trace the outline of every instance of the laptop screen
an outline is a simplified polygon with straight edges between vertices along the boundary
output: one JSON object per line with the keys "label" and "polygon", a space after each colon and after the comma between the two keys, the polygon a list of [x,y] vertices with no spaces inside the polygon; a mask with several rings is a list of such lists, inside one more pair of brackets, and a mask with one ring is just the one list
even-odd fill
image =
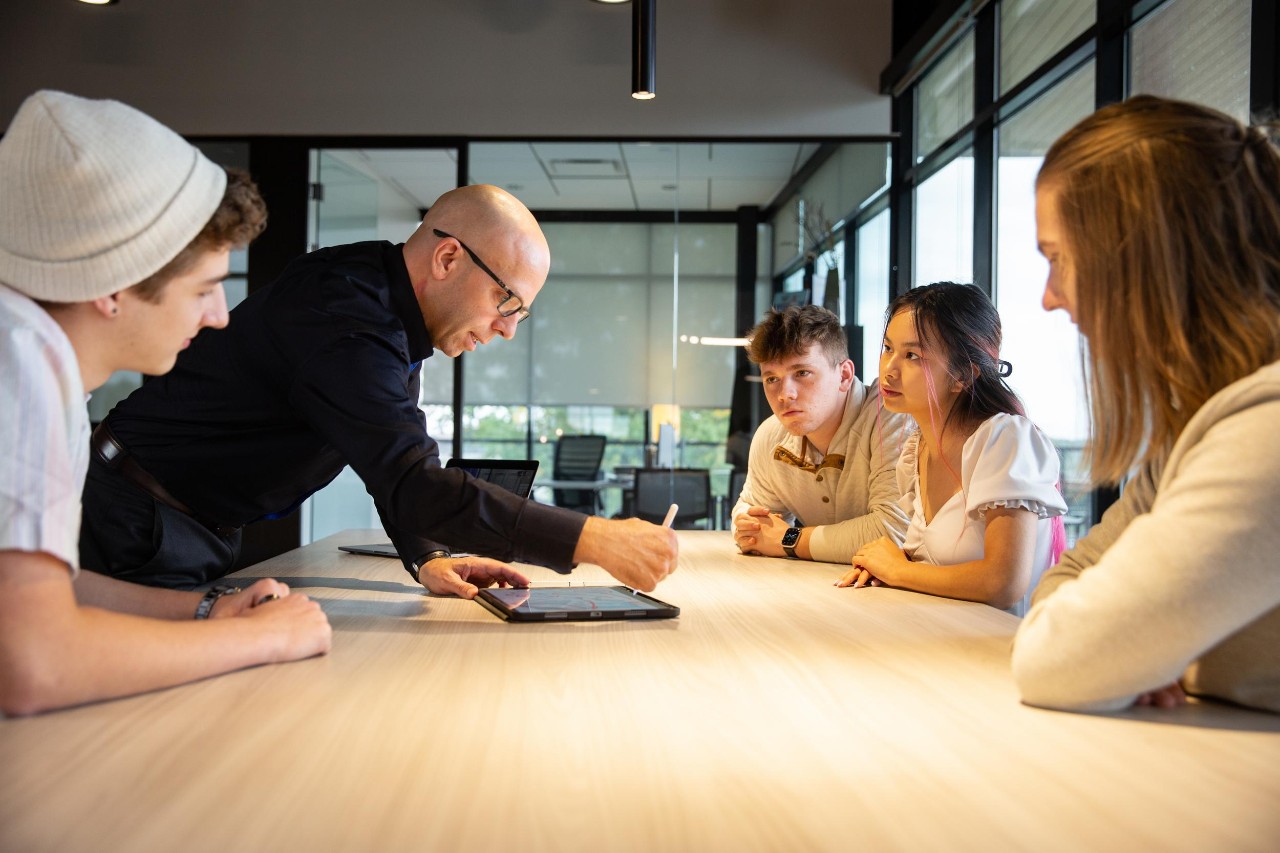
{"label": "laptop screen", "polygon": [[523,498],[528,498],[531,492],[539,464],[537,460],[488,460],[453,458],[447,463],[446,468],[460,468],[475,477],[502,487]]}

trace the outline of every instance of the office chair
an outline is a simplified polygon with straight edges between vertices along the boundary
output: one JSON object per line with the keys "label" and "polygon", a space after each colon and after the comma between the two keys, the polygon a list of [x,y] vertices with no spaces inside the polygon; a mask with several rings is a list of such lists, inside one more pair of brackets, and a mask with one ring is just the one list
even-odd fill
{"label": "office chair", "polygon": [[680,469],[646,468],[637,470],[635,474],[634,499],[635,516],[656,523],[662,523],[671,503],[677,503],[678,509],[672,526],[677,529],[696,529],[711,526],[712,504],[710,490],[710,472],[705,469]]}
{"label": "office chair", "polygon": [[721,515],[721,529],[730,529],[733,508],[738,502],[745,484],[747,472],[743,470],[732,470],[730,474],[729,488],[724,500],[723,509]]}
{"label": "office chair", "polygon": [[624,485],[621,490],[619,511],[612,518],[622,519],[635,517],[634,504],[634,476],[636,471],[640,469],[636,466],[615,466],[613,470],[614,477],[622,481],[629,481],[631,485]]}
{"label": "office chair", "polygon": [[[557,480],[582,480],[587,481],[600,479],[600,468],[607,439],[602,435],[563,435],[556,441],[552,477]],[[552,490],[555,505],[594,515],[600,507],[599,492],[592,489],[563,489],[557,488]]]}

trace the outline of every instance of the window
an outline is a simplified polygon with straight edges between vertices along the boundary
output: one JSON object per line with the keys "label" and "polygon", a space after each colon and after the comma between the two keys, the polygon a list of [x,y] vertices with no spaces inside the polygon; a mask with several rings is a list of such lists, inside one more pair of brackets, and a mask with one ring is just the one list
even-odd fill
{"label": "window", "polygon": [[920,82],[917,95],[916,118],[917,132],[915,150],[917,161],[921,160],[972,120],[974,113],[974,56],[975,42],[972,28]]}
{"label": "window", "polygon": [[843,320],[845,315],[843,309],[845,297],[844,287],[845,279],[845,257],[843,241],[836,241],[830,250],[818,253],[814,261],[813,293],[812,298],[813,304],[820,305],[830,310]]}
{"label": "window", "polygon": [[1091,515],[1091,494],[1084,485],[1085,474],[1079,469],[1081,451],[1087,437],[1086,408],[1080,367],[1079,334],[1064,312],[1046,313],[1040,305],[1048,268],[1036,247],[1034,182],[1044,155],[1052,141],[1094,109],[1094,63],[1087,64],[999,127],[996,213],[997,221],[995,304],[1001,316],[1004,336],[1001,356],[1014,366],[1009,382],[1024,404],[1028,414],[1052,439],[1063,457],[1063,489],[1070,506],[1067,521],[1068,540],[1071,544],[1087,528]]}
{"label": "window", "polygon": [[805,290],[806,277],[805,270],[802,266],[783,279],[782,290],[785,293],[799,292]]}
{"label": "window", "polygon": [[932,175],[917,188],[915,200],[914,275],[913,286],[944,280],[965,283],[973,280],[974,166],[972,152],[966,152]]}
{"label": "window", "polygon": [[[1148,93],[1205,103],[1246,121],[1251,109],[1274,110],[1275,103],[1250,104],[1250,97],[1274,98],[1267,86],[1251,86],[1251,73],[1274,72],[1274,40],[1254,38],[1252,13],[1257,0],[993,0],[987,3],[960,4],[938,31],[912,34],[918,53],[896,57],[891,68],[902,76],[885,82],[889,89],[901,87],[896,111],[910,107],[906,137],[897,151],[909,158],[891,192],[893,199],[908,200],[914,212],[908,233],[891,233],[912,266],[910,286],[946,279],[965,281],[988,266],[974,263],[973,237],[992,233],[995,254],[990,265],[992,293],[1004,321],[1006,358],[1015,365],[1011,381],[1035,419],[1063,449],[1069,504],[1068,537],[1087,526],[1093,513],[1070,487],[1082,479],[1077,463],[1086,428],[1077,332],[1064,317],[1046,314],[1040,307],[1046,265],[1035,250],[1033,181],[1044,153],[1058,136],[1097,107],[1097,98]],[[858,231],[859,301],[866,292],[861,280],[882,274],[862,243],[877,240],[875,219]],[[994,149],[996,164],[992,175],[967,152],[951,160],[951,150],[938,150],[949,141],[983,157]],[[1114,28],[1129,15],[1137,16],[1124,32]],[[901,227],[900,218],[885,221],[885,230]],[[860,322],[867,324],[868,309],[859,305]],[[989,55],[977,55],[978,46],[991,46]]]}
{"label": "window", "polygon": [[1095,23],[1096,0],[1005,0],[1000,6],[1000,66],[999,77],[1001,95],[1005,94],[1087,29]]}
{"label": "window", "polygon": [[1133,26],[1130,37],[1130,71],[1129,92],[1133,94],[1148,93],[1194,101],[1215,107],[1243,121],[1249,119],[1251,0],[1217,0],[1210,2],[1195,0],[1169,0]]}
{"label": "window", "polygon": [[890,213],[887,209],[877,214],[857,230],[856,277],[858,299],[856,321],[863,330],[863,345],[861,354],[851,354],[861,380],[868,383],[878,379],[879,356],[883,333],[883,318],[889,299],[890,263],[889,257]]}

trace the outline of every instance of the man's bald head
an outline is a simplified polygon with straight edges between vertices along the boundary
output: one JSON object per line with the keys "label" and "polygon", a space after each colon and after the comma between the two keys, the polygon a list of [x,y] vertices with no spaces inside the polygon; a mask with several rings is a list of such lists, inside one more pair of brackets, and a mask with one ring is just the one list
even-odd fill
{"label": "man's bald head", "polygon": [[513,293],[528,311],[546,280],[550,264],[549,248],[544,234],[531,212],[513,195],[493,185],[472,185],[449,191],[436,200],[404,247],[404,257],[423,317],[436,347],[451,356],[487,343],[495,337],[514,338],[516,322],[525,312],[502,314],[496,309]]}
{"label": "man's bald head", "polygon": [[535,218],[525,205],[508,192],[496,186],[483,184],[460,187],[440,196],[427,212],[420,227],[406,244],[406,256],[429,250],[435,241],[434,230],[443,231],[461,240],[482,256],[504,280],[509,276],[513,281],[540,288],[549,270],[549,249],[545,236]]}

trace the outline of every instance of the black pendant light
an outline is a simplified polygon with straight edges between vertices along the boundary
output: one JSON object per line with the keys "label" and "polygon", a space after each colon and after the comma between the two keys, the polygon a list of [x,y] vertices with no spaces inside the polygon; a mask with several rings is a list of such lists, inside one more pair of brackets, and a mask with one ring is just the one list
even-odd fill
{"label": "black pendant light", "polygon": [[633,38],[632,97],[639,100],[653,99],[656,95],[655,72],[656,38],[656,0],[633,0]]}

